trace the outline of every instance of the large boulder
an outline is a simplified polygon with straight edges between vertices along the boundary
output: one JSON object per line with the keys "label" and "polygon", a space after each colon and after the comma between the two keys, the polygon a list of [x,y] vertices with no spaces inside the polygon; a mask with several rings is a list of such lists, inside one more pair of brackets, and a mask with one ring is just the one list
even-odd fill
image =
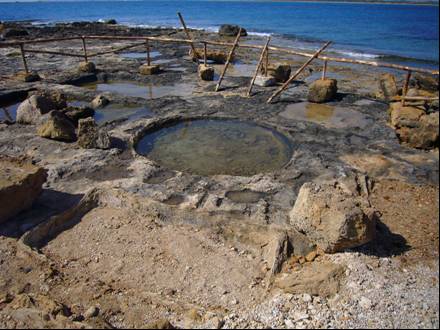
{"label": "large boulder", "polygon": [[309,102],[318,103],[323,103],[331,101],[335,99],[337,95],[337,81],[334,79],[323,79],[325,80],[320,79],[312,83],[309,88],[308,99]]}
{"label": "large boulder", "polygon": [[[289,78],[291,73],[291,66],[287,64],[272,64],[268,66],[267,70],[267,74],[273,77],[278,83],[282,83],[286,82]],[[263,74],[266,74],[265,70],[266,70],[263,66],[261,70]]]}
{"label": "large boulder", "polygon": [[37,128],[37,134],[42,137],[56,140],[70,142],[75,141],[76,137],[75,132],[75,126],[69,119],[66,115],[61,112],[57,111],[51,111],[50,113],[44,116],[40,119],[40,123]]}
{"label": "large boulder", "polygon": [[391,100],[393,99],[398,95],[399,91],[396,81],[396,79],[394,75],[387,73],[384,74],[383,73],[379,79],[378,90],[376,94],[377,97],[383,99],[387,100]]}
{"label": "large boulder", "polygon": [[[237,36],[240,30],[240,26],[236,25],[226,24],[224,24],[220,26],[218,33],[221,36]],[[240,36],[247,36],[247,32],[246,29],[242,28]]]}
{"label": "large boulder", "polygon": [[31,207],[33,203],[42,191],[42,186],[46,180],[47,176],[46,170],[33,164],[29,160],[0,156],[0,223],[2,223],[10,218]]}
{"label": "large boulder", "polygon": [[390,115],[390,122],[393,127],[396,128],[407,126],[414,126],[425,113],[424,111],[418,108],[409,106],[404,106],[399,102],[395,102],[390,105],[389,111]]}
{"label": "large boulder", "polygon": [[420,108],[408,106],[402,106],[401,102],[391,103],[389,111],[390,113],[390,123],[396,130],[396,134],[400,142],[405,144],[410,147],[421,149],[431,149],[439,146],[439,113],[435,112],[427,114]]}
{"label": "large boulder", "polygon": [[304,234],[314,243],[325,252],[332,253],[359,246],[371,241],[374,237],[375,233],[375,211],[371,207],[367,198],[356,193],[355,189],[350,189],[346,183],[335,181],[320,183],[305,183],[300,189],[296,202],[290,214],[290,221],[294,229]]}
{"label": "large boulder", "polygon": [[439,112],[434,112],[436,113],[426,114],[420,117],[419,121],[412,126],[404,126],[397,129],[396,133],[400,141],[401,142],[411,147],[419,149],[431,149],[439,147]]}
{"label": "large boulder", "polygon": [[80,147],[87,149],[93,149],[91,148],[100,149],[109,149],[111,146],[111,140],[108,134],[98,128],[93,118],[92,117],[84,119],[80,119],[78,125],[78,143]]}
{"label": "large boulder", "polygon": [[17,123],[26,124],[37,124],[42,116],[43,115],[48,113],[53,110],[61,110],[67,106],[66,99],[64,95],[58,92],[40,92],[40,93],[32,95],[20,104],[17,110],[17,117],[16,119]]}

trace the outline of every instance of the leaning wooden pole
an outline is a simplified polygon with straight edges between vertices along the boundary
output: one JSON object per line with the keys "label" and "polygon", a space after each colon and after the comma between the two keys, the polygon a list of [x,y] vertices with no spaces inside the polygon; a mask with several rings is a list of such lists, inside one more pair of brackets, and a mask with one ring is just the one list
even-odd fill
{"label": "leaning wooden pole", "polygon": [[20,48],[23,65],[26,73],[27,75],[29,72],[29,71],[25,55],[24,45],[22,44],[20,44]]}
{"label": "leaning wooden pole", "polygon": [[[261,54],[258,64],[257,64],[255,72],[248,89],[247,94],[248,97],[251,96],[252,89],[257,76],[263,61],[265,58],[265,54],[267,54],[267,49],[270,42],[271,37],[268,37],[265,46],[262,51]],[[266,70],[267,72],[267,67]]]}
{"label": "leaning wooden pole", "polygon": [[194,45],[192,38],[188,30],[184,20],[183,17],[180,12],[177,12],[178,16],[186,34],[188,39],[191,40],[190,45],[192,49],[192,50],[197,62],[198,65],[199,63],[199,56]]}
{"label": "leaning wooden pole", "polygon": [[86,41],[85,36],[82,36],[83,49],[84,53],[84,60],[87,64],[88,60],[87,49],[86,45]]}
{"label": "leaning wooden pole", "polygon": [[320,53],[326,49],[331,43],[330,41],[324,45],[310,57],[308,61],[303,64],[296,72],[293,76],[292,76],[267,100],[267,103],[271,103],[274,98],[281,94],[298,75],[316,58],[318,57]]}
{"label": "leaning wooden pole", "polygon": [[229,53],[225,64],[223,70],[221,74],[218,82],[215,89],[216,93],[219,90],[220,86],[225,74],[231,60],[234,52],[238,44],[239,39],[240,39],[242,28],[240,28],[236,38],[232,47]]}

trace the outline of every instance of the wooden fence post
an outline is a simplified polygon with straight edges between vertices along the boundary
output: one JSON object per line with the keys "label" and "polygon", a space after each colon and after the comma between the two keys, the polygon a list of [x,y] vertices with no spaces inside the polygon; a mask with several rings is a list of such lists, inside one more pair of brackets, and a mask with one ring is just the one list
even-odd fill
{"label": "wooden fence post", "polygon": [[25,56],[25,52],[23,44],[20,44],[21,57],[22,57],[23,64],[26,74],[30,73],[29,72],[28,66],[27,63]]}
{"label": "wooden fence post", "polygon": [[180,12],[177,12],[178,16],[186,34],[188,39],[191,40],[191,43],[190,43],[192,50],[197,62],[198,65],[199,63],[199,55],[197,52],[195,47],[191,36],[188,30],[184,20],[183,17]]}
{"label": "wooden fence post", "polygon": [[[265,46],[262,51],[261,55],[255,70],[254,75],[249,86],[249,88],[247,92],[247,97],[251,96],[252,89],[257,76],[261,66],[264,58],[265,58],[265,54],[267,54],[269,42],[270,44],[270,37],[268,37]],[[266,68],[266,77],[267,75],[267,66]],[[266,59],[267,61],[267,56]]]}

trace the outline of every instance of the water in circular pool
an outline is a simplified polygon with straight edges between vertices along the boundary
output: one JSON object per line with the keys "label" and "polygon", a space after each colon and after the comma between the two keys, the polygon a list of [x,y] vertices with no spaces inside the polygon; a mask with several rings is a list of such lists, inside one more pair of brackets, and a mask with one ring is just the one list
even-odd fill
{"label": "water in circular pool", "polygon": [[161,165],[170,169],[182,171],[200,175],[215,175],[219,174],[241,176],[248,176],[263,172],[268,172],[282,168],[290,159],[292,153],[291,146],[287,138],[275,130],[260,126],[254,123],[232,120],[193,120],[176,123],[146,134],[136,145],[136,151]]}

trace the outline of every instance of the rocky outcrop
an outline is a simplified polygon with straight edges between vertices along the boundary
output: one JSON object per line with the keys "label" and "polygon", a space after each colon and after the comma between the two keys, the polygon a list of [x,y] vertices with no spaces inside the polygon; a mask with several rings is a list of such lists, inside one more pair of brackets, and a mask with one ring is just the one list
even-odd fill
{"label": "rocky outcrop", "polygon": [[379,80],[378,92],[376,93],[376,97],[381,99],[390,100],[391,100],[397,96],[399,92],[396,81],[394,75],[387,73],[383,74],[382,74]]}
{"label": "rocky outcrop", "polygon": [[282,273],[274,280],[274,286],[288,293],[295,294],[308,293],[306,294],[315,295],[323,297],[328,297],[336,294],[339,290],[341,285],[341,281],[344,277],[344,269],[342,266],[328,262],[324,262],[322,263],[310,263],[306,264],[298,271],[290,273]]}
{"label": "rocky outcrop", "polygon": [[308,99],[309,102],[318,103],[323,103],[331,101],[335,99],[337,95],[337,81],[334,79],[326,79],[324,80],[320,79],[312,83],[309,88]]}
{"label": "rocky outcrop", "polygon": [[47,176],[46,170],[40,167],[33,165],[31,161],[22,159],[0,156],[0,223],[4,222],[24,210],[30,208],[33,203],[42,191],[42,186],[46,180]]}
{"label": "rocky outcrop", "polygon": [[414,148],[423,149],[431,149],[439,146],[439,113],[437,112],[426,114],[422,109],[409,106],[404,106],[399,102],[391,104],[389,111],[390,113],[390,123],[395,129],[400,142]]}
{"label": "rocky outcrop", "polygon": [[359,189],[352,189],[344,182],[335,181],[320,183],[306,183],[301,187],[295,204],[290,214],[290,222],[294,229],[304,234],[321,249],[328,253],[332,253],[359,246],[371,241],[375,235],[375,211],[370,205],[367,198],[362,196],[356,192]]}
{"label": "rocky outcrop", "polygon": [[[224,24],[220,26],[218,33],[221,36],[237,36],[240,30],[240,26],[236,25],[226,24]],[[247,36],[247,32],[246,29],[242,28],[241,29],[241,36]]]}
{"label": "rocky outcrop", "polygon": [[58,92],[38,92],[40,93],[31,96],[27,99],[21,103],[17,110],[17,117],[16,119],[17,123],[26,124],[37,124],[43,115],[48,113],[53,110],[59,110],[65,108],[67,105],[64,95]]}
{"label": "rocky outcrop", "polygon": [[418,73],[413,76],[414,86],[420,89],[430,92],[434,93],[438,93],[439,87],[439,78],[434,76],[424,74],[420,74]]}
{"label": "rocky outcrop", "polygon": [[6,28],[2,33],[3,38],[12,38],[28,36],[30,34],[25,29],[15,28]]}
{"label": "rocky outcrop", "polygon": [[[267,69],[267,74],[274,78],[277,82],[282,83],[286,82],[289,78],[291,73],[291,69],[290,65],[286,64],[271,64]],[[265,68],[262,68],[262,73],[265,74]]]}
{"label": "rocky outcrop", "polygon": [[75,132],[75,126],[69,119],[66,115],[61,112],[55,111],[51,111],[50,113],[42,117],[40,122],[41,122],[37,128],[37,134],[42,137],[56,140],[70,142],[75,141],[76,137]]}
{"label": "rocky outcrop", "polygon": [[89,149],[109,149],[111,146],[111,141],[109,135],[105,132],[99,129],[96,124],[92,117],[84,119],[80,119],[78,125],[78,143],[82,148]]}
{"label": "rocky outcrop", "polygon": [[200,79],[206,81],[210,81],[214,80],[214,76],[215,72],[213,67],[208,66],[204,64],[200,64],[198,67],[198,74]]}

